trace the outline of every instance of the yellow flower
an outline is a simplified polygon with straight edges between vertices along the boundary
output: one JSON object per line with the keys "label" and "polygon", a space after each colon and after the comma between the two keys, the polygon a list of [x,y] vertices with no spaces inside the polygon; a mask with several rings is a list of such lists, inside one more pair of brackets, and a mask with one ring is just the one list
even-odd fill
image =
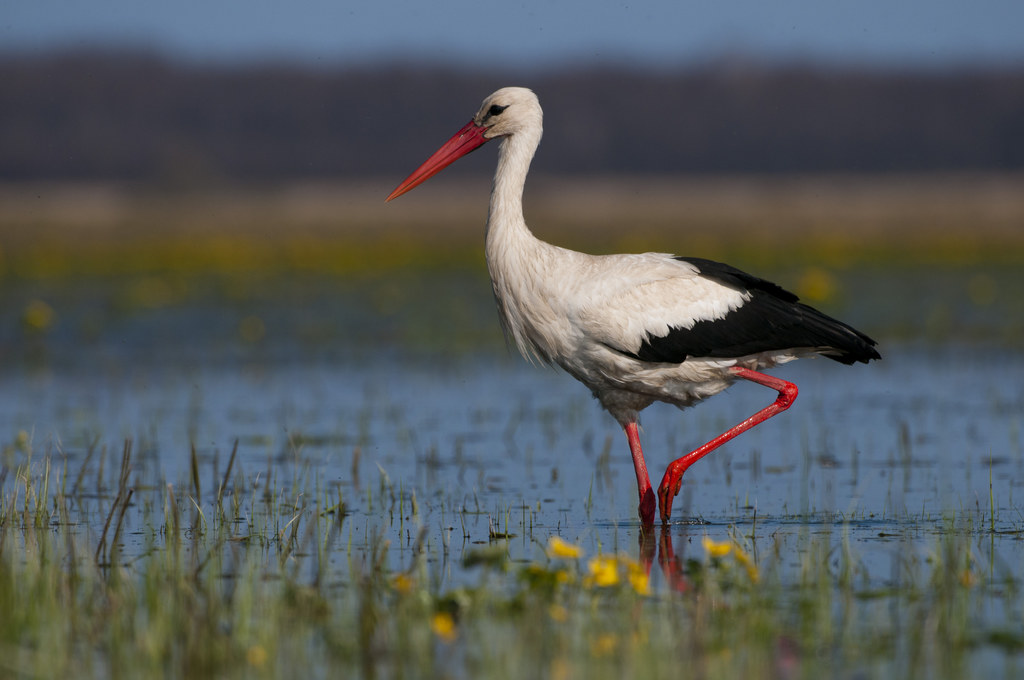
{"label": "yellow flower", "polygon": [[598,556],[590,560],[588,564],[588,571],[589,575],[584,584],[600,587],[610,587],[618,584],[620,579],[619,577],[618,562],[614,556]]}
{"label": "yellow flower", "polygon": [[640,595],[648,595],[650,592],[649,575],[642,565],[637,562],[630,560],[627,564],[627,577],[630,584],[634,591]]}
{"label": "yellow flower", "polygon": [[716,542],[706,535],[702,537],[702,546],[709,556],[713,558],[723,557],[729,554],[733,547],[732,543],[726,542]]}
{"label": "yellow flower", "polygon": [[569,619],[569,611],[562,605],[554,604],[549,609],[549,615],[552,620],[559,623],[563,623]]}
{"label": "yellow flower", "polygon": [[824,302],[835,296],[837,286],[835,278],[826,270],[818,267],[813,267],[806,270],[797,284],[797,291],[800,297],[817,302]]}
{"label": "yellow flower", "polygon": [[392,585],[396,591],[402,594],[407,594],[412,591],[415,584],[414,579],[408,574],[404,573],[400,573],[393,578]]}
{"label": "yellow flower", "polygon": [[757,568],[750,556],[742,549],[738,546],[735,545],[733,553],[735,561],[746,569],[748,576],[752,582],[756,583],[759,579],[759,573]]}
{"label": "yellow flower", "polygon": [[447,643],[454,641],[457,635],[456,627],[454,619],[449,613],[443,612],[439,612],[432,617],[431,624],[431,628],[436,635],[443,641]]}
{"label": "yellow flower", "polygon": [[45,302],[37,299],[33,299],[26,306],[23,311],[22,318],[22,322],[25,329],[29,331],[41,333],[50,329],[54,324],[56,320],[56,314],[53,308]]}
{"label": "yellow flower", "polygon": [[548,543],[547,554],[551,558],[577,559],[583,555],[583,550],[580,546],[569,543],[557,536],[550,536]]}

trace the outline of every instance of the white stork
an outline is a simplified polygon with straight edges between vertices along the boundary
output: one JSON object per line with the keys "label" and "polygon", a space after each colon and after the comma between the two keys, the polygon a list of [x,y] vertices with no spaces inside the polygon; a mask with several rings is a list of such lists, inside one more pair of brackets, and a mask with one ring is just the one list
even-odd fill
{"label": "white stork", "polygon": [[774,284],[715,261],[657,253],[594,256],[554,246],[536,238],[528,228],[522,213],[522,195],[528,170],[542,136],[542,108],[531,90],[509,86],[489,95],[472,119],[389,195],[388,201],[408,191],[491,139],[501,139],[488,212],[485,252],[503,330],[526,358],[556,364],[584,384],[625,430],[633,458],[640,500],[638,513],[644,526],[654,522],[655,501],[639,439],[638,413],[657,400],[685,408],[719,392],[740,378],[775,389],[779,395],[772,404],[668,466],[658,491],[661,520],[667,524],[685,469],[718,446],[790,406],[797,395],[796,385],[758,371],[804,356],[822,355],[848,365],[880,358],[872,338],[798,301],[797,297]]}

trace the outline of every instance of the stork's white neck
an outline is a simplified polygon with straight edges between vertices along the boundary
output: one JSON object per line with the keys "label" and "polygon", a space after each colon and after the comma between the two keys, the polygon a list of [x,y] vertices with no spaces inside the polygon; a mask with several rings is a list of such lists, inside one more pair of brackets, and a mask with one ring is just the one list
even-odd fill
{"label": "stork's white neck", "polygon": [[490,201],[485,249],[487,263],[501,322],[507,337],[514,342],[522,354],[528,358],[536,357],[545,362],[552,360],[552,349],[537,328],[534,313],[542,308],[546,297],[544,290],[545,272],[550,270],[549,262],[556,249],[533,236],[526,224],[522,209],[522,198],[527,172],[542,135],[539,124],[535,129],[524,129],[502,140]]}
{"label": "stork's white neck", "polygon": [[532,236],[525,222],[522,207],[523,190],[531,162],[540,141],[541,130],[524,129],[500,141],[497,167],[494,177],[490,199],[487,227],[487,254],[489,259],[496,254],[491,248],[504,249],[523,239],[530,240]]}

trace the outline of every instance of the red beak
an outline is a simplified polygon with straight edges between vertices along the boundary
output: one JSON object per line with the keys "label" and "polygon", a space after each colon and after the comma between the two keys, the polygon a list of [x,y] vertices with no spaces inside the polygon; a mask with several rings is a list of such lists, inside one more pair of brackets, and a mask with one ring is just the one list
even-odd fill
{"label": "red beak", "polygon": [[490,140],[483,135],[487,128],[471,120],[408,177],[386,198],[387,202],[411,190],[439,172],[458,159],[468,154]]}

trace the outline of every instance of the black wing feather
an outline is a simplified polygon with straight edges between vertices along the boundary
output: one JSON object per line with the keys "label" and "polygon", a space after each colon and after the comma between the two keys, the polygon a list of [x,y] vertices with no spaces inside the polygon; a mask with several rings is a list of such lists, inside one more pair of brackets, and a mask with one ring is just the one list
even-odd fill
{"label": "black wing feather", "polygon": [[698,321],[692,328],[673,328],[664,336],[648,336],[636,353],[627,353],[645,362],[681,363],[691,357],[734,358],[762,352],[795,348],[825,348],[822,354],[842,363],[866,362],[881,357],[875,349],[876,342],[865,334],[799,301],[796,295],[771,282],[746,273],[729,265],[699,258],[676,257],[695,266],[701,275],[750,294],[751,298],[737,309],[718,319]]}

